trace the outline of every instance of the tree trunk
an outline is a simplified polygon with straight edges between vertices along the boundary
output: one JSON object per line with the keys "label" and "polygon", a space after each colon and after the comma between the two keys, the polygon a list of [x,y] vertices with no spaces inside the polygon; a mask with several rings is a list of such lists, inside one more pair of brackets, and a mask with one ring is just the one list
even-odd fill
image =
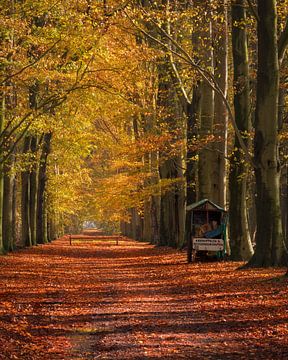
{"label": "tree trunk", "polygon": [[[28,170],[24,170],[21,174],[21,218],[22,222],[21,229],[21,240],[22,246],[26,246],[28,247],[32,245],[31,240],[30,222],[29,205],[30,199],[29,201],[30,195],[29,179],[30,175]],[[29,151],[30,147],[30,137],[26,136],[24,140],[23,150],[23,154],[25,154]]]}
{"label": "tree trunk", "polygon": [[[229,183],[230,197],[229,215],[230,231],[231,258],[235,260],[249,260],[253,254],[253,250],[248,225],[246,197],[247,199],[247,165],[237,137],[235,137],[234,148],[230,160],[230,179]],[[249,70],[246,25],[246,19],[245,0],[237,0],[232,3],[232,48],[234,68],[234,99],[235,117],[236,123],[244,138],[245,144],[248,145],[249,141],[247,135],[251,130],[250,107]]]}
{"label": "tree trunk", "polygon": [[9,160],[4,166],[4,185],[3,208],[3,243],[5,251],[9,251],[13,250],[13,236],[12,232],[13,226],[12,220],[12,216],[13,184],[13,180],[14,176],[11,175],[10,172],[13,160]]}
{"label": "tree trunk", "polygon": [[[30,173],[29,186],[30,184],[30,201],[29,205],[30,217],[31,239],[32,245],[36,245],[37,241],[36,240],[36,221],[37,199],[37,167],[36,158],[32,160],[36,162],[34,163],[33,164],[32,169]],[[32,154],[36,157],[37,147],[37,139],[36,135],[31,137],[31,142],[30,146]]]}
{"label": "tree trunk", "polygon": [[[193,89],[193,95],[192,99],[191,104],[187,104],[187,142],[186,165],[186,205],[190,205],[196,201],[197,197],[197,190],[196,185],[197,181],[197,159],[196,161],[197,152],[195,148],[200,120],[200,104],[201,98],[200,83],[198,82]],[[185,240],[188,245],[192,235],[191,230],[192,225],[191,222],[191,216],[186,211],[185,216]]]}
{"label": "tree trunk", "polygon": [[275,0],[262,0],[258,2],[258,14],[259,18],[257,31],[258,37],[258,63],[255,126],[254,153],[256,184],[256,214],[257,220],[256,243],[256,250],[254,255],[247,266],[265,267],[272,266],[280,266],[285,264],[284,242],[282,230],[280,203],[280,165],[279,156],[277,107],[278,103],[279,87],[279,71],[277,41],[277,13]]}
{"label": "tree trunk", "polygon": [[43,139],[42,152],[41,152],[39,168],[38,175],[38,180],[37,203],[36,226],[36,238],[37,244],[43,244],[48,242],[47,235],[47,226],[46,221],[47,221],[45,205],[45,195],[47,176],[46,171],[47,173],[47,159],[50,152],[50,148],[52,133],[45,133]]}
{"label": "tree trunk", "polygon": [[[176,188],[173,184],[171,189],[162,190],[161,199],[160,222],[160,234],[159,245],[166,245],[174,247],[177,247],[178,239],[179,224],[178,213],[177,192]],[[160,176],[162,180],[169,179],[175,179],[177,176],[177,172],[175,166],[174,159],[167,159],[160,167]]]}
{"label": "tree trunk", "polygon": [[[215,202],[223,207],[226,205],[226,197],[227,189],[226,183],[227,173],[226,168],[227,146],[227,138],[228,116],[227,109],[221,97],[218,93],[215,93],[214,123],[213,130],[214,136],[217,137],[213,147],[212,158],[213,171],[212,182],[212,198]],[[215,33],[213,37],[216,38],[216,46],[214,51],[215,65],[215,77],[224,95],[227,96],[228,84],[228,31],[227,0],[223,0],[218,3],[217,12],[221,14],[224,19],[223,23],[213,24],[213,29]]]}
{"label": "tree trunk", "polygon": [[[161,197],[158,195],[153,195],[151,199],[151,223],[152,243],[158,245],[160,240],[160,217],[161,201]],[[152,176],[151,183],[157,185],[155,184],[159,184],[160,175],[159,172],[159,160],[158,153],[155,151],[151,153],[151,172]]]}
{"label": "tree trunk", "polygon": [[[210,85],[208,85],[206,81],[202,81],[201,86],[201,120],[199,134],[200,134],[201,144],[202,148],[199,153],[198,175],[199,187],[199,198],[202,199],[207,198],[213,201],[212,194],[212,146],[209,138],[213,133],[214,105],[214,92]],[[207,29],[204,28],[202,34],[203,38],[207,39],[205,45],[205,50],[203,56],[205,61],[205,65],[212,71],[213,67],[212,33],[212,27],[211,20],[208,21]]]}
{"label": "tree trunk", "polygon": [[13,180],[12,187],[12,239],[13,247],[18,242],[19,234],[20,231],[19,230],[20,226],[19,221],[19,217],[17,211],[17,185],[18,187],[17,177],[15,176]]}
{"label": "tree trunk", "polygon": [[[160,153],[159,166],[159,171],[160,177],[164,184],[161,189],[160,215],[159,240],[159,245],[166,245],[176,247],[181,243],[180,234],[181,230],[180,227],[181,222],[178,205],[179,203],[179,190],[175,184],[172,184],[178,177],[178,172],[177,167],[181,161],[181,155],[170,156],[170,154],[167,159],[167,152],[166,150]],[[158,94],[157,105],[163,115],[161,121],[164,127],[170,132],[174,132],[178,131],[179,124],[179,120],[182,116],[182,111],[180,116],[179,113],[179,104],[177,101],[177,95],[171,79],[169,76],[170,72],[169,65],[169,57],[164,57],[161,64],[158,65],[158,75],[159,79],[158,86]],[[167,189],[167,184],[171,179],[171,184]],[[172,139],[172,142],[177,140]]]}

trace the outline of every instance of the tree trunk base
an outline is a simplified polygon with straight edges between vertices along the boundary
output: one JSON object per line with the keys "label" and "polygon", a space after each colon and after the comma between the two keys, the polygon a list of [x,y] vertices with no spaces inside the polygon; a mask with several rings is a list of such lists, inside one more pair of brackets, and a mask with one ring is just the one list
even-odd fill
{"label": "tree trunk base", "polygon": [[[280,260],[276,262],[270,259],[268,259],[264,257],[256,256],[255,253],[252,257],[244,266],[240,267],[240,269],[256,268],[260,268],[279,267],[287,267],[287,261],[284,256]],[[287,272],[288,274],[288,269]]]}

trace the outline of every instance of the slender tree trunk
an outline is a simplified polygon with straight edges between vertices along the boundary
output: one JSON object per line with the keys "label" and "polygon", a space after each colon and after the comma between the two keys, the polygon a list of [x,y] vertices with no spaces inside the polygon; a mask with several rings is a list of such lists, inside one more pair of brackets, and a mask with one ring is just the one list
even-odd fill
{"label": "slender tree trunk", "polygon": [[[247,199],[247,165],[237,137],[235,137],[234,148],[230,160],[230,180],[229,184],[230,194],[229,219],[230,227],[230,236],[231,258],[235,260],[249,260],[253,254],[253,250],[248,225],[246,197]],[[247,146],[249,141],[247,136],[251,130],[250,108],[248,51],[246,27],[246,19],[245,0],[235,0],[232,4],[232,47],[234,67],[234,99],[235,117],[237,125],[245,140]]]}
{"label": "slender tree trunk", "polygon": [[[160,226],[159,240],[159,244],[175,247],[181,246],[184,240],[184,229],[181,228],[183,221],[184,214],[179,212],[179,203],[183,189],[181,189],[175,184],[171,184],[169,189],[162,187],[161,192]],[[177,101],[177,96],[171,80],[169,76],[169,68],[168,59],[164,57],[163,63],[158,66],[159,77],[158,92],[158,104],[159,109],[163,109],[166,113],[162,121],[164,126],[166,126],[171,132],[176,131],[179,125],[179,121],[182,116],[179,111],[179,104]],[[181,167],[181,156],[179,155],[166,159],[167,155],[166,152],[160,153],[160,161],[159,172],[161,180],[165,183],[167,180],[172,182],[180,178],[178,168]]]}
{"label": "slender tree trunk", "polygon": [[[177,191],[175,186],[172,186],[172,189],[162,191],[161,198],[160,223],[160,245],[166,245],[174,247],[177,247],[178,239],[179,222],[178,215]],[[176,179],[177,173],[173,159],[167,159],[160,167],[160,176],[162,180],[171,179]]]}
{"label": "slender tree trunk", "polygon": [[[151,197],[150,199],[144,201],[143,228],[143,240],[147,242],[151,242],[152,241],[152,237],[151,210],[151,205],[152,207],[151,201]],[[150,154],[145,154],[144,157],[145,168],[148,169],[150,166]],[[150,180],[147,180],[144,185],[145,186],[149,186]]]}
{"label": "slender tree trunk", "polygon": [[[152,239],[152,243],[158,245],[160,240],[160,217],[161,201],[161,197],[158,195],[153,195],[151,199],[151,227]],[[151,175],[152,173],[151,183],[155,185],[159,185],[160,174],[159,173],[159,160],[158,153],[154,151],[154,152],[151,153]]]}
{"label": "slender tree trunk", "polygon": [[13,227],[12,218],[12,212],[13,206],[12,208],[13,192],[13,180],[14,176],[10,173],[13,161],[12,155],[4,166],[4,185],[3,208],[3,243],[5,251],[9,251],[13,250],[13,236],[12,231]]}
{"label": "slender tree trunk", "polygon": [[38,244],[43,244],[48,242],[47,235],[47,223],[45,203],[45,199],[46,193],[45,195],[47,176],[47,159],[50,152],[50,148],[52,133],[45,133],[43,139],[42,152],[41,152],[39,168],[38,175],[38,181],[37,204],[36,227],[36,239]]}
{"label": "slender tree trunk", "polygon": [[196,143],[198,133],[198,129],[200,122],[200,114],[201,94],[200,85],[199,83],[193,87],[193,95],[192,99],[191,104],[187,104],[187,150],[186,159],[186,182],[187,186],[186,197],[187,206],[195,202],[197,197],[196,179],[197,177],[197,163],[196,156],[197,158]]}
{"label": "slender tree trunk", "polygon": [[[30,220],[29,208],[30,196],[30,192],[29,179],[30,175],[28,170],[24,170],[21,174],[21,221],[22,219],[21,234],[22,232],[21,239],[22,245],[28,247],[32,245],[31,241]],[[24,140],[23,150],[23,154],[27,154],[30,148],[30,137],[26,136]]]}
{"label": "slender tree trunk", "polygon": [[[197,152],[195,148],[200,120],[200,104],[201,98],[200,83],[196,84],[193,89],[193,95],[191,103],[187,105],[187,142],[186,165],[186,205],[190,205],[196,202],[197,196]],[[192,235],[191,230],[192,225],[191,222],[191,216],[186,211],[185,218],[185,240],[188,245]]]}
{"label": "slender tree trunk", "polygon": [[[202,199],[207,198],[213,201],[212,194],[212,147],[209,138],[213,133],[214,105],[214,90],[208,85],[206,81],[202,81],[201,86],[201,120],[199,133],[200,135],[202,148],[199,153],[198,175],[199,187],[199,198]],[[206,62],[206,66],[212,71],[214,63],[213,59],[212,36],[212,27],[211,20],[208,20],[207,28],[204,28],[202,34],[203,38],[207,38],[203,55]]]}
{"label": "slender tree trunk", "polygon": [[37,164],[36,160],[37,144],[37,137],[32,135],[31,140],[31,145],[30,143],[31,152],[35,157],[33,160],[34,162],[32,166],[32,169],[30,173],[29,186],[30,184],[30,201],[29,205],[30,217],[31,239],[32,245],[36,245],[37,241],[36,240],[36,221],[37,199]]}
{"label": "slender tree trunk", "polygon": [[18,185],[17,178],[18,177],[14,176],[12,184],[12,239],[13,249],[14,247],[18,241],[19,229],[19,217],[17,211],[17,187]]}
{"label": "slender tree trunk", "polygon": [[279,72],[277,38],[277,12],[275,0],[262,0],[258,2],[258,14],[259,18],[257,31],[258,37],[258,61],[255,127],[254,152],[256,183],[256,213],[257,221],[256,244],[256,250],[254,255],[247,266],[279,266],[285,264],[284,239],[283,239],[280,204],[280,167],[279,154],[277,109],[279,92]]}
{"label": "slender tree trunk", "polygon": [[[226,205],[226,195],[227,191],[226,187],[227,173],[226,169],[227,147],[227,138],[228,116],[227,108],[219,94],[215,93],[214,124],[214,128],[213,130],[216,140],[213,147],[214,151],[212,153],[213,160],[212,193],[212,198],[215,202],[223,207]],[[221,14],[224,19],[223,23],[217,23],[214,27],[216,42],[214,53],[215,63],[215,77],[224,95],[227,96],[228,86],[228,29],[227,0],[222,0],[217,3],[218,7],[217,12]]]}

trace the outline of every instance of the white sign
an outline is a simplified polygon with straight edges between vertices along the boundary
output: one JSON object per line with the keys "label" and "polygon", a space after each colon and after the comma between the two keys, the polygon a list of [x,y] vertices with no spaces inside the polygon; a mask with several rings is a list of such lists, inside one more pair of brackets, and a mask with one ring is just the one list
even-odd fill
{"label": "white sign", "polygon": [[223,251],[224,249],[224,241],[223,239],[219,239],[201,238],[193,238],[192,244],[192,248],[197,251]]}

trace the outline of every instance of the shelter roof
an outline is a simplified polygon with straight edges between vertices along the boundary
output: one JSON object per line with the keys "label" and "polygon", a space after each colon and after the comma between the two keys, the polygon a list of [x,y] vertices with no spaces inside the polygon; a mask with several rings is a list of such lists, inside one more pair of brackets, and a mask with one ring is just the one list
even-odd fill
{"label": "shelter roof", "polygon": [[206,205],[210,206],[209,207],[205,207],[205,210],[209,210],[211,207],[217,210],[222,212],[226,212],[226,210],[220,206],[207,199],[203,199],[190,205],[186,206],[186,211],[197,210],[195,209],[199,208],[199,210],[203,210],[201,209]]}

